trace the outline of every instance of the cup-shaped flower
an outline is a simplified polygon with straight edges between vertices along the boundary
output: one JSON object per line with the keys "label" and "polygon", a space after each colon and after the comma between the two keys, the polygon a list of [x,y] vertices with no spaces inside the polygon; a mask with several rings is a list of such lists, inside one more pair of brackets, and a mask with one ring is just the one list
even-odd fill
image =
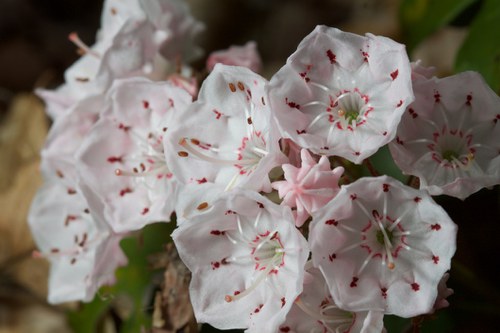
{"label": "cup-shaped flower", "polygon": [[309,237],[314,265],[319,268],[325,276],[335,303],[341,308],[352,311],[372,309],[404,317],[410,317],[426,313],[432,309],[437,296],[438,284],[443,275],[450,267],[451,258],[455,251],[457,227],[442,208],[434,202],[427,192],[413,189],[386,175],[375,178],[362,178],[353,183],[342,187],[338,195],[323,208],[313,215]]}
{"label": "cup-shaped flower", "polygon": [[271,80],[268,89],[271,108],[277,119],[277,123],[283,137],[290,138],[302,147],[309,149],[314,153],[331,156],[338,155],[358,164],[394,138],[399,121],[407,105],[413,101],[410,64],[403,46],[387,38],[367,34],[365,37],[323,26],[319,26],[299,44],[297,51],[288,58],[287,64],[276,73]]}
{"label": "cup-shaped flower", "polygon": [[381,333],[383,329],[383,313],[379,311],[371,311],[351,312],[340,309],[335,304],[329,290],[324,277],[318,268],[311,267],[307,267],[310,262],[306,265],[307,269],[305,275],[303,292],[296,300],[287,316],[285,323],[281,324],[278,332],[300,333],[304,332],[359,333]]}
{"label": "cup-shaped flower", "polygon": [[301,154],[301,167],[298,168],[290,164],[286,164],[282,165],[285,180],[273,182],[272,187],[277,190],[280,198],[283,199],[283,204],[295,209],[294,212],[296,226],[300,228],[309,216],[322,207],[338,193],[339,189],[338,182],[344,171],[344,167],[338,167],[331,171],[330,162],[326,156],[322,156],[318,162],[314,159],[306,149],[302,149]]}
{"label": "cup-shaped flower", "polygon": [[238,189],[225,193],[211,203],[203,202],[197,207],[205,212],[193,216],[181,224],[172,235],[180,256],[192,273],[190,289],[191,302],[198,322],[206,322],[220,329],[247,328],[247,332],[274,332],[284,320],[293,303],[302,290],[305,263],[309,254],[307,242],[300,232],[295,228],[289,207],[276,205],[256,192]]}
{"label": "cup-shaped flower", "polygon": [[104,201],[104,216],[116,232],[120,232],[139,229],[149,222],[168,221],[174,208],[174,199],[176,191],[176,181],[166,163],[163,142],[163,136],[171,126],[177,126],[176,114],[184,111],[191,102],[191,96],[185,91],[168,83],[155,83],[145,79],[136,78],[116,81],[106,97],[108,103],[99,120],[87,135],[78,153],[78,166],[82,180]]}
{"label": "cup-shaped flower", "polygon": [[433,78],[428,80],[420,79],[414,83],[416,101],[409,106],[401,121],[396,139],[388,146],[396,163],[405,173],[419,177],[421,189],[425,189],[433,195],[445,194],[463,199],[484,187],[500,184],[500,102],[500,97],[490,89],[478,72],[464,72],[459,74],[441,79]]}
{"label": "cup-shaped flower", "polygon": [[91,211],[77,184],[71,184],[75,191],[68,191],[66,185],[56,180],[48,181],[39,189],[31,206],[28,219],[33,236],[39,249],[37,254],[48,259],[51,264],[49,282],[48,302],[57,303],[80,300],[90,302],[100,286],[115,283],[114,270],[128,262],[119,245],[122,235],[114,234],[100,216],[99,212]]}
{"label": "cup-shaped flower", "polygon": [[204,82],[200,90],[199,98],[179,117],[179,126],[173,131],[166,134],[165,143],[168,148],[167,160],[174,174],[183,183],[201,183],[210,182],[225,186],[228,190],[238,186],[256,190],[270,191],[269,171],[281,163],[284,156],[279,149],[277,132],[268,107],[264,91],[265,79],[243,67],[229,66],[218,64]]}

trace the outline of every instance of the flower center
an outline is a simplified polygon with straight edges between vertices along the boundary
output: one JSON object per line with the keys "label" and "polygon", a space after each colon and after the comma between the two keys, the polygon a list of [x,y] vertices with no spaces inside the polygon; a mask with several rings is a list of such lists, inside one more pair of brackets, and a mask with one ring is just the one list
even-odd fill
{"label": "flower center", "polygon": [[[385,237],[387,237],[387,238],[392,245],[393,235],[392,231],[388,230],[388,228],[384,228],[384,231],[380,230],[379,229],[376,233],[376,237],[377,241],[380,245],[385,246]],[[384,232],[385,234],[387,236],[384,236]]]}
{"label": "flower center", "polygon": [[363,115],[366,110],[366,97],[364,97],[357,91],[353,92],[346,92],[337,97],[336,102],[333,106],[337,108],[337,113],[341,119],[343,119],[347,125],[357,124]]}

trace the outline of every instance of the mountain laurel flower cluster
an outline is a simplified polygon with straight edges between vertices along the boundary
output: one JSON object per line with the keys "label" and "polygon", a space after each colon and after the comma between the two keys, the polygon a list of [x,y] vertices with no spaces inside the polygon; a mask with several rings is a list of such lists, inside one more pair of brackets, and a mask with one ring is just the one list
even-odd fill
{"label": "mountain laurel flower cluster", "polygon": [[[66,81],[56,90],[38,90],[54,122],[42,153],[41,168],[45,181],[32,203],[28,221],[38,248],[34,255],[50,260],[49,302],[91,301],[101,286],[115,283],[115,269],[128,263],[119,245],[120,240],[152,223],[176,223],[172,238],[180,257],[191,272],[190,297],[196,319],[220,329],[244,329],[248,332],[278,332],[384,333],[384,315],[412,317],[433,313],[449,304],[446,298],[453,292],[445,286],[456,245],[457,226],[431,196],[445,194],[463,199],[480,189],[500,184],[500,99],[476,72],[468,72],[440,79],[432,76],[432,70],[410,62],[403,45],[382,36],[361,36],[320,25],[302,41],[283,67],[268,80],[256,73],[263,66],[254,41],[210,54],[206,62],[209,74],[205,78],[189,62],[202,55],[195,38],[204,25],[192,17],[186,4],[180,0],[105,0],[97,44],[88,47],[75,32],[69,36],[83,56],[66,71]],[[386,144],[403,173],[409,175],[406,185],[388,175],[378,176],[368,159]],[[358,164],[366,165],[374,177],[363,177]]]}

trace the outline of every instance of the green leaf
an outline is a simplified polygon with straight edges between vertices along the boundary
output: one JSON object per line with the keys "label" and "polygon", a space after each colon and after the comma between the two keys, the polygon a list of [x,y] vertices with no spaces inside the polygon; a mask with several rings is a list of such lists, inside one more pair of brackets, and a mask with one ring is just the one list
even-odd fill
{"label": "green leaf", "polygon": [[400,18],[403,31],[404,39],[409,50],[411,50],[426,37],[441,27],[449,23],[461,13],[465,9],[477,0],[424,0],[402,0],[400,10]]}
{"label": "green leaf", "polygon": [[456,59],[455,68],[457,72],[468,70],[474,70],[480,72],[493,90],[500,93],[500,38],[499,34],[500,12],[500,1],[496,0],[485,0],[478,14],[470,26],[469,34],[458,54]]}
{"label": "green leaf", "polygon": [[[123,239],[120,245],[129,261],[128,265],[120,268],[116,271],[117,283],[113,286],[101,288],[99,295],[91,302],[83,305],[76,311],[68,312],[69,321],[75,333],[81,333],[96,332],[100,320],[114,305],[113,300],[122,297],[131,301],[132,308],[129,317],[124,320],[120,327],[120,333],[140,332],[142,327],[149,328],[151,325],[150,306],[148,302],[152,297],[154,276],[162,273],[148,268],[148,256],[164,251],[165,244],[171,241],[170,235],[175,225],[175,220],[170,223],[159,223],[148,225],[134,236]],[[103,295],[110,295],[104,298]]]}

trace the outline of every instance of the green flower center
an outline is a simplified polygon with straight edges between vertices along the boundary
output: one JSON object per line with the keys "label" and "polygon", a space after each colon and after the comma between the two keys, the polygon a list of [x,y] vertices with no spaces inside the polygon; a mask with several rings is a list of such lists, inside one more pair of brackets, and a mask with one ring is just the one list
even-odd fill
{"label": "green flower center", "polygon": [[[383,230],[378,230],[376,234],[376,238],[378,243],[384,246],[385,244],[384,233],[381,231]],[[384,228],[384,230],[387,235],[389,241],[392,245],[393,236],[393,233],[386,228]]]}

